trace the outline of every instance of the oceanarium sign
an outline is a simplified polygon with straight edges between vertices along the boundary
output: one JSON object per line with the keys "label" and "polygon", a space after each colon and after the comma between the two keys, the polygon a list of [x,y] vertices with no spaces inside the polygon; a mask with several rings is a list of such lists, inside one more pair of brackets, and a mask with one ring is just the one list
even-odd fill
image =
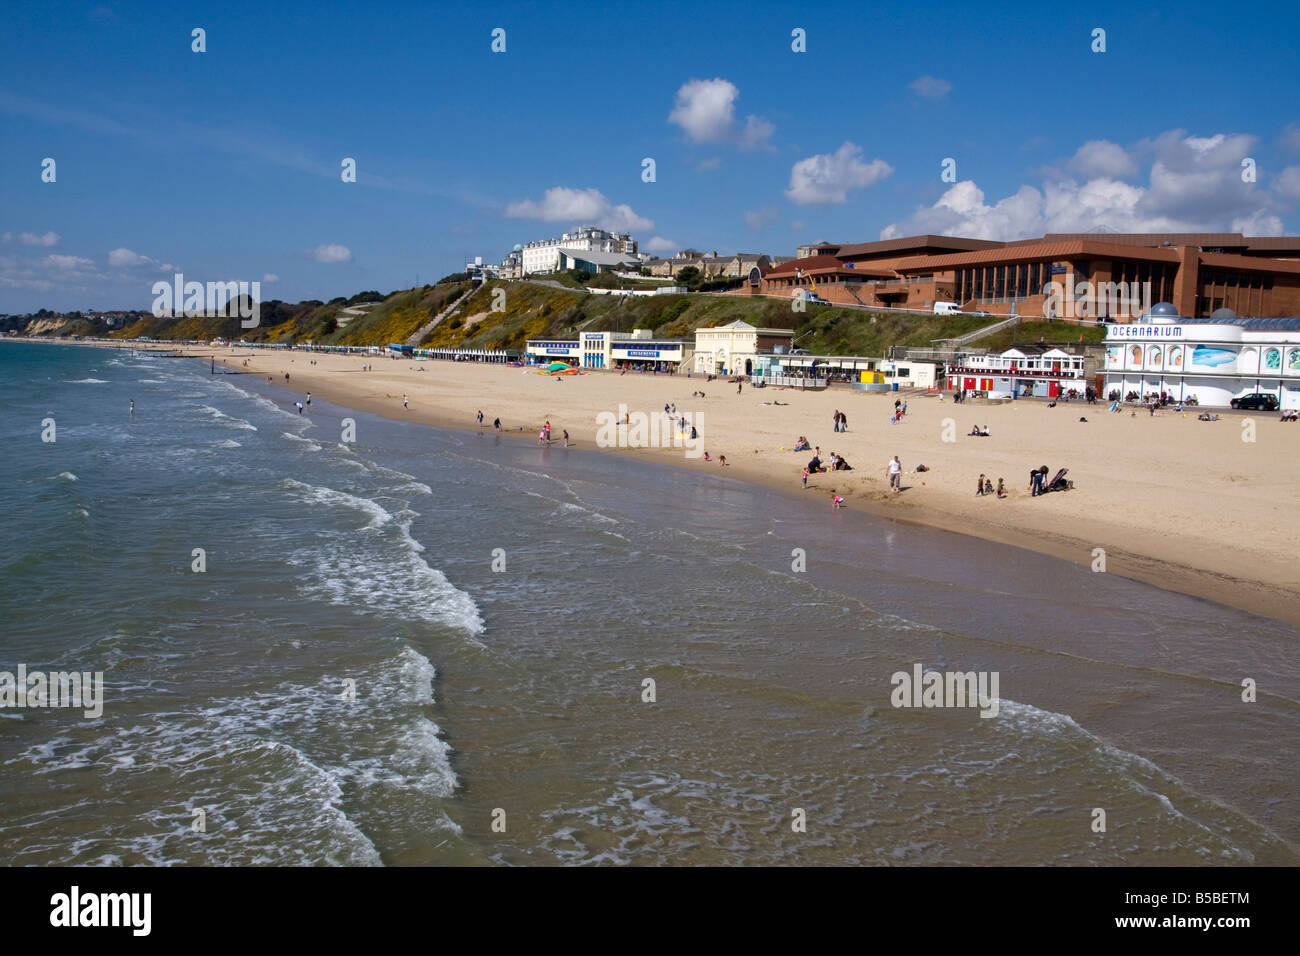
{"label": "oceanarium sign", "polygon": [[1108,325],[1107,339],[1162,338],[1183,338],[1183,327],[1178,325],[1159,325],[1143,323],[1136,324]]}

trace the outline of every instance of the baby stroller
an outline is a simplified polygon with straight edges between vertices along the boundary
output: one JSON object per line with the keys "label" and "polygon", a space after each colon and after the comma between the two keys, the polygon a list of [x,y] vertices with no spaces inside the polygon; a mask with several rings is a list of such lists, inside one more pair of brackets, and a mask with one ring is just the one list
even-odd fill
{"label": "baby stroller", "polygon": [[1074,483],[1064,478],[1069,470],[1063,467],[1044,488],[1044,492],[1061,491],[1066,491],[1072,489]]}

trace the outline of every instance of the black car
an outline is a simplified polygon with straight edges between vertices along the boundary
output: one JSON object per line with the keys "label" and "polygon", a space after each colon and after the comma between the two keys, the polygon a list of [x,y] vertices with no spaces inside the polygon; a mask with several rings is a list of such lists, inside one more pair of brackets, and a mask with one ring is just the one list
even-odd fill
{"label": "black car", "polygon": [[1252,393],[1230,401],[1231,407],[1235,409],[1261,409],[1267,411],[1275,411],[1279,406],[1279,401],[1275,395],[1264,393]]}

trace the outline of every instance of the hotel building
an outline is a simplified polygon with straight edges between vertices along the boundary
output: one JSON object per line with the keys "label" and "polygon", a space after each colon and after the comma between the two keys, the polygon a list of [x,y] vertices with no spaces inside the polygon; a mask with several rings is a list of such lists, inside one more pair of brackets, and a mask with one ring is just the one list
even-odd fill
{"label": "hotel building", "polygon": [[588,225],[565,233],[561,237],[530,242],[522,246],[521,253],[522,274],[531,274],[552,272],[561,268],[560,251],[565,250],[574,253],[589,252],[615,254],[636,259],[638,242],[628,234],[616,234]]}

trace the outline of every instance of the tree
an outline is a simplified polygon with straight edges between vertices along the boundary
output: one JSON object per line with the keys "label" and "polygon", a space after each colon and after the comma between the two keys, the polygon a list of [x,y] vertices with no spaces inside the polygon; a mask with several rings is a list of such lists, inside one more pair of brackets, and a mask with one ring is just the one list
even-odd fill
{"label": "tree", "polygon": [[677,273],[676,278],[680,284],[688,287],[698,283],[700,280],[700,273],[698,268],[693,266],[688,266],[683,268]]}

